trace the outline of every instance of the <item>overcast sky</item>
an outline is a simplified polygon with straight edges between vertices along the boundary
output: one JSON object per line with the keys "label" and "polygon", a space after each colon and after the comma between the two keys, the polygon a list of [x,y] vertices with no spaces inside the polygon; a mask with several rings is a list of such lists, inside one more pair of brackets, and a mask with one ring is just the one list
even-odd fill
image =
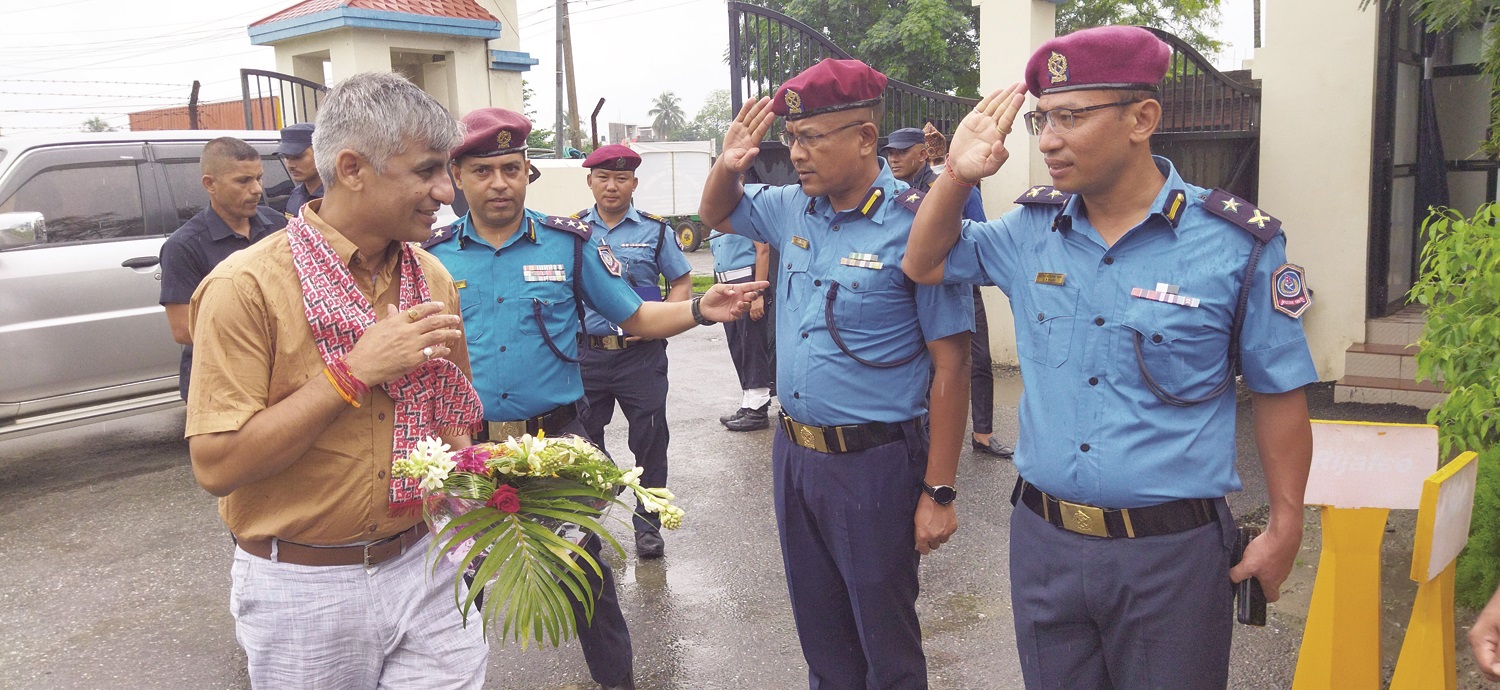
{"label": "overcast sky", "polygon": [[[240,98],[239,68],[275,69],[273,48],[250,45],[246,25],[294,4],[297,0],[219,0],[8,0],[0,5],[0,132],[73,130],[95,115],[123,128],[131,111],[185,104],[193,79],[202,81],[202,102]],[[728,70],[722,59],[727,42],[727,20],[724,0],[570,0],[579,109],[583,126],[599,97],[607,100],[600,116],[601,131],[607,122],[648,123],[652,100],[664,90],[674,91],[691,119],[710,90],[728,87]],[[518,0],[517,18],[501,18],[504,32],[519,30],[522,49],[541,62],[525,75],[537,98],[533,105],[543,128],[552,126],[555,77],[554,13],[552,0]],[[1224,0],[1224,38],[1236,44],[1226,53],[1236,60],[1250,56],[1250,0]]]}

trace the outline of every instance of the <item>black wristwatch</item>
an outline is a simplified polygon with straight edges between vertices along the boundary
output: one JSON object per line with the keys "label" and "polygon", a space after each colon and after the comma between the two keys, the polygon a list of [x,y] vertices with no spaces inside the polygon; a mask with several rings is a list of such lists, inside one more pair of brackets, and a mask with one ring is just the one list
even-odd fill
{"label": "black wristwatch", "polygon": [[691,316],[697,324],[705,326],[713,325],[715,322],[705,317],[702,313],[700,307],[702,296],[692,298],[690,308]]}
{"label": "black wristwatch", "polygon": [[956,499],[957,491],[953,486],[945,485],[932,486],[923,482],[923,491],[937,504],[945,506],[950,504]]}

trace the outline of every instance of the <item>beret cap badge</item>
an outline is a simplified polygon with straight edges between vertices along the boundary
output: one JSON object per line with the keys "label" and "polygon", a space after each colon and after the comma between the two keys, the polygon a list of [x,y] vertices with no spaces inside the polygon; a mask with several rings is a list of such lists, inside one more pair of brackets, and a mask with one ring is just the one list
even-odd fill
{"label": "beret cap badge", "polygon": [[1048,61],[1047,66],[1050,77],[1050,83],[1055,84],[1068,81],[1068,62],[1066,56],[1054,51],[1050,55]]}
{"label": "beret cap badge", "polygon": [[785,95],[785,102],[789,113],[794,114],[800,114],[802,111],[801,97],[794,91],[788,90]]}
{"label": "beret cap badge", "polygon": [[498,132],[496,137],[497,145],[502,148],[508,148],[511,143],[511,132],[504,130]]}

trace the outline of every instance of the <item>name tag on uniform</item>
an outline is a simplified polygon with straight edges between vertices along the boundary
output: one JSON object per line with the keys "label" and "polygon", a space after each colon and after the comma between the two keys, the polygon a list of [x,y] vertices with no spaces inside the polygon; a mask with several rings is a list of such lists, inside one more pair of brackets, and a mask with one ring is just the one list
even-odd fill
{"label": "name tag on uniform", "polygon": [[454,284],[456,289],[461,289],[466,288],[467,284],[466,280],[456,280]]}
{"label": "name tag on uniform", "polygon": [[1065,274],[1045,272],[1038,272],[1035,279],[1035,283],[1041,284],[1061,286],[1065,284]]}
{"label": "name tag on uniform", "polygon": [[880,262],[878,256],[874,254],[851,253],[849,257],[841,258],[839,262],[843,265],[873,269],[877,270],[883,268],[883,263]]}
{"label": "name tag on uniform", "polygon": [[1179,290],[1178,286],[1162,283],[1158,283],[1153,291],[1140,288],[1132,288],[1131,293],[1132,297],[1147,299],[1160,302],[1195,308],[1200,306],[1200,298],[1185,297],[1178,294]]}
{"label": "name tag on uniform", "polygon": [[560,264],[550,264],[546,265],[523,265],[523,274],[525,282],[562,282],[566,281],[564,266]]}
{"label": "name tag on uniform", "polygon": [[792,236],[792,243],[796,246],[803,249],[809,249],[810,245],[808,240],[799,236]]}

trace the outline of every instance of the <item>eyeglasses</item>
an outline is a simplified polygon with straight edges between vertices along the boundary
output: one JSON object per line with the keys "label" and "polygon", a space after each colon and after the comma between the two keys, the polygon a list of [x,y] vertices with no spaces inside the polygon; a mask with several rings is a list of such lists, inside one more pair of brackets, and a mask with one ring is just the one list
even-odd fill
{"label": "eyeglasses", "polygon": [[1060,108],[1044,111],[1032,111],[1024,113],[1023,117],[1028,131],[1032,135],[1041,135],[1044,125],[1049,125],[1056,133],[1063,133],[1072,130],[1075,125],[1075,118],[1077,114],[1109,108],[1124,106],[1140,102],[1140,98],[1080,108]]}
{"label": "eyeglasses", "polygon": [[824,133],[811,135],[801,134],[793,134],[784,130],[779,133],[778,137],[782,144],[790,148],[795,144],[805,149],[816,149],[826,137],[849,128],[866,124],[866,121],[856,121],[841,126]]}

